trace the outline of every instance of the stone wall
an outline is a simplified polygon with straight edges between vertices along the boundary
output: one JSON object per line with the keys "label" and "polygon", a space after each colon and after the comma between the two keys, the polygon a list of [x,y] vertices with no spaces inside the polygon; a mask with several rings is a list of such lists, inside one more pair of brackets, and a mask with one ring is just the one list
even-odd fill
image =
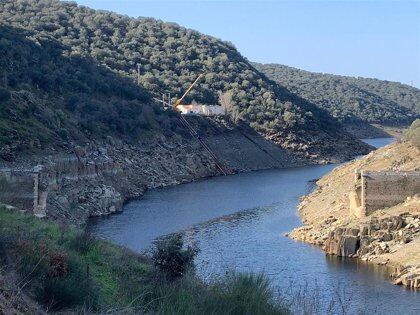
{"label": "stone wall", "polygon": [[416,172],[362,172],[361,176],[362,178],[362,205],[367,216],[373,212],[373,211],[393,206],[406,200],[407,197],[411,197],[416,194],[420,194],[420,172]]}
{"label": "stone wall", "polygon": [[0,169],[0,203],[10,204],[21,209],[33,210],[34,199],[35,179],[36,176],[33,170],[20,170],[4,169]]}
{"label": "stone wall", "polygon": [[[59,199],[63,202],[67,197],[60,192],[70,188],[75,190],[75,199],[71,200],[72,204],[83,196],[76,196],[81,192],[88,182],[94,185],[97,184],[96,197],[102,201],[101,206],[106,203],[106,209],[113,212],[119,209],[122,204],[122,197],[112,189],[102,183],[96,183],[97,178],[105,176],[112,177],[118,174],[121,170],[118,164],[108,157],[105,149],[101,149],[88,153],[80,147],[76,147],[73,155],[60,156],[29,169],[20,169],[4,168],[0,169],[0,203],[8,204],[18,209],[33,213],[36,217],[45,217],[49,208]],[[66,201],[66,205],[70,207],[70,203]],[[89,194],[95,194],[89,190]]]}
{"label": "stone wall", "polygon": [[0,203],[9,204],[21,210],[32,212],[35,216],[42,217],[46,216],[46,203],[48,191],[43,188],[40,181],[42,168],[37,166],[32,169],[0,169]]}
{"label": "stone wall", "polygon": [[356,171],[355,176],[355,190],[349,194],[350,214],[360,218],[369,215],[376,210],[390,207],[405,201],[407,197],[411,197],[420,193],[420,172],[413,171],[411,172],[393,172],[389,171],[381,172],[376,172]]}

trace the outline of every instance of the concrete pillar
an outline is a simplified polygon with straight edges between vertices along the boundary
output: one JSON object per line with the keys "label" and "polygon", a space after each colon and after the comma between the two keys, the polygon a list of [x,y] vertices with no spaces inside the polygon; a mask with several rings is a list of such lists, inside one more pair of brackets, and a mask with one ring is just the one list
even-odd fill
{"label": "concrete pillar", "polygon": [[361,211],[360,209],[361,215],[361,216],[365,216],[367,215],[366,210],[366,203],[365,205],[366,199],[366,185],[365,174],[363,170],[360,172],[361,190],[360,203]]}
{"label": "concrete pillar", "polygon": [[48,195],[48,191],[45,191],[40,193],[39,202],[36,209],[34,209],[34,215],[37,217],[45,217],[46,215],[46,203]]}
{"label": "concrete pillar", "polygon": [[40,192],[40,173],[42,169],[42,165],[37,165],[39,166],[34,167],[33,171],[34,187],[33,209],[33,214],[38,217],[45,217],[46,215],[46,200],[48,195],[48,191]]}

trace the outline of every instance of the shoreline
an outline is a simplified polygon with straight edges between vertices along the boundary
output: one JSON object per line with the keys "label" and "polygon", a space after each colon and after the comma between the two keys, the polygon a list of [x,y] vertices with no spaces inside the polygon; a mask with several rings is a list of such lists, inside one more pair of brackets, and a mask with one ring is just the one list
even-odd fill
{"label": "shoreline", "polygon": [[[101,143],[90,143],[83,147],[75,146],[65,152],[51,152],[40,155],[21,155],[12,163],[0,162],[0,167],[9,168],[6,174],[16,191],[9,191],[8,195],[27,196],[16,207],[23,209],[30,209],[34,207],[34,198],[28,197],[35,193],[43,198],[36,197],[41,216],[47,216],[55,220],[72,225],[84,225],[89,217],[106,215],[121,211],[123,205],[134,199],[141,198],[146,190],[200,180],[220,175],[212,157],[203,150],[199,142],[189,138],[160,136],[136,145],[110,141]],[[328,161],[344,160],[369,151],[371,147],[367,144],[357,143],[348,146],[345,152],[338,151],[330,155],[304,156],[275,144],[253,131],[239,127],[226,132],[215,131],[204,138],[208,145],[234,174],[257,170],[294,167],[318,164],[323,164]],[[37,177],[36,192],[33,188],[34,173]],[[20,175],[14,174],[16,170]]]}
{"label": "shoreline", "polygon": [[[224,175],[217,171],[213,174],[207,175],[202,177],[198,177],[190,179],[182,180],[180,182],[164,183],[158,186],[150,187],[145,186],[141,194],[136,196],[129,196],[124,198],[120,210],[113,212],[109,213],[101,214],[97,216],[90,216],[83,226],[87,226],[89,218],[105,217],[123,212],[123,208],[129,203],[134,201],[141,200],[146,192],[150,190],[186,184],[203,181],[216,177],[227,176],[232,176],[240,174],[270,170],[279,169],[290,169],[306,167],[327,165],[347,163],[352,161],[359,157],[359,155],[355,155],[352,159],[341,162],[330,162],[326,163],[322,162],[316,162],[308,160],[304,161],[304,163],[300,165],[279,167],[273,167],[250,169],[233,169],[231,174]],[[369,145],[371,145],[363,140],[386,139],[394,139],[391,137],[374,137],[372,138],[357,139]],[[315,183],[321,178],[315,178],[307,182]]]}
{"label": "shoreline", "polygon": [[348,214],[348,195],[353,190],[353,169],[386,170],[397,165],[399,170],[411,170],[416,168],[420,163],[418,156],[418,149],[408,143],[399,141],[379,149],[358,160],[349,162],[337,167],[318,181],[316,189],[311,193],[301,198],[298,208],[298,214],[302,221],[302,225],[287,234],[290,238],[317,246],[327,254],[345,257],[350,257],[388,268],[389,280],[395,284],[399,284],[417,290],[420,286],[420,280],[418,276],[420,269],[420,231],[419,227],[420,217],[420,199],[416,197],[410,198],[398,205],[382,210],[378,210],[364,218],[357,218]]}

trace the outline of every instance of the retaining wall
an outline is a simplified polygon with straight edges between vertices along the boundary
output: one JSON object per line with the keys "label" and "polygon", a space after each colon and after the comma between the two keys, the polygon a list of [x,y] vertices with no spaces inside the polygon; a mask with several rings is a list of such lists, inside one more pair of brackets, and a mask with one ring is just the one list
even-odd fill
{"label": "retaining wall", "polygon": [[374,211],[380,209],[390,207],[405,201],[407,197],[410,197],[420,193],[420,172],[362,172],[361,176],[362,182],[362,187],[361,202],[367,216]]}
{"label": "retaining wall", "polygon": [[47,191],[42,191],[40,183],[40,168],[36,167],[34,169],[26,170],[22,170],[0,169],[0,203],[9,204],[19,209],[31,212],[38,217],[44,217],[46,214],[46,207]]}
{"label": "retaining wall", "polygon": [[355,178],[355,190],[349,194],[349,200],[350,214],[360,217],[368,216],[376,210],[391,207],[405,201],[406,199],[420,193],[420,172],[413,171],[411,172],[393,172],[389,171],[383,172],[376,172],[356,171]]}

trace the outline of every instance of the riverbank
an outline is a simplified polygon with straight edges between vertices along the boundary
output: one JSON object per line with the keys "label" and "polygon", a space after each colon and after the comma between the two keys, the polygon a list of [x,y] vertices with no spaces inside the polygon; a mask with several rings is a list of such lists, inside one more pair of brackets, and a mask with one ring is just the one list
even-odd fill
{"label": "riverbank", "polygon": [[289,236],[294,239],[299,240],[322,247],[327,253],[342,256],[356,257],[360,259],[393,268],[392,278],[396,284],[401,284],[414,288],[420,288],[419,266],[420,256],[420,199],[415,196],[398,205],[388,209],[378,210],[364,218],[357,218],[349,213],[349,195],[354,189],[354,170],[375,171],[410,171],[419,170],[420,162],[420,151],[413,141],[401,140],[377,150],[358,160],[350,162],[338,167],[318,181],[316,190],[310,194],[302,198],[298,210],[305,225],[292,231]]}
{"label": "riverbank", "polygon": [[[416,314],[418,295],[393,285],[387,281],[386,268],[371,264],[324,254],[319,248],[281,236],[302,224],[297,212],[299,197],[309,193],[314,189],[313,179],[321,178],[337,166],[330,164],[249,172],[228,176],[220,176],[185,184],[150,190],[141,199],[132,201],[124,206],[124,211],[119,214],[90,220],[88,231],[95,236],[129,248],[137,253],[149,252],[157,241],[174,233],[182,234],[186,244],[196,244],[200,251],[195,260],[196,272],[202,280],[211,282],[219,278],[223,278],[226,272],[264,272],[277,291],[289,295],[301,290],[305,292],[304,296],[317,295],[318,314],[328,314],[328,306],[334,304],[334,310],[329,313],[340,314],[340,302],[351,297],[351,302],[346,304],[347,313],[355,314],[396,313],[405,308],[407,314]],[[370,140],[371,145],[380,146],[384,145],[385,139]]]}
{"label": "riverbank", "polygon": [[[33,171],[36,166],[38,180],[37,184],[38,206],[49,218],[73,225],[84,225],[89,217],[105,215],[121,211],[123,204],[130,199],[140,198],[147,189],[179,184],[219,175],[221,175],[211,156],[203,149],[198,141],[190,137],[168,136],[150,137],[134,145],[111,139],[102,143],[94,142],[81,146],[74,146],[62,152],[51,152],[47,154],[19,155],[11,162],[1,161],[0,166],[7,174],[6,179],[11,178],[13,188],[11,202],[5,198],[1,198],[3,202],[12,204],[21,196],[27,196],[17,208],[28,209],[33,206]],[[354,156],[367,153],[372,148],[360,141],[348,146],[346,150],[338,147],[335,153],[303,156],[297,155],[293,148],[285,149],[264,138],[247,125],[235,125],[224,120],[210,120],[207,130],[199,134],[228,169],[235,173],[266,169],[292,167],[349,159]],[[21,176],[16,180],[19,184],[13,183],[13,175],[15,171],[26,173],[26,179]],[[192,125],[196,118],[191,117]]]}
{"label": "riverbank", "polygon": [[48,220],[40,220],[29,215],[8,210],[0,205],[0,314],[42,314],[53,313],[78,314],[82,313],[123,314],[243,314],[249,311],[253,314],[289,314],[289,310],[274,299],[274,293],[263,276],[239,274],[227,276],[218,283],[205,284],[197,278],[192,270],[178,279],[170,278],[154,264],[152,260],[111,243],[93,238],[81,231],[61,226]]}

